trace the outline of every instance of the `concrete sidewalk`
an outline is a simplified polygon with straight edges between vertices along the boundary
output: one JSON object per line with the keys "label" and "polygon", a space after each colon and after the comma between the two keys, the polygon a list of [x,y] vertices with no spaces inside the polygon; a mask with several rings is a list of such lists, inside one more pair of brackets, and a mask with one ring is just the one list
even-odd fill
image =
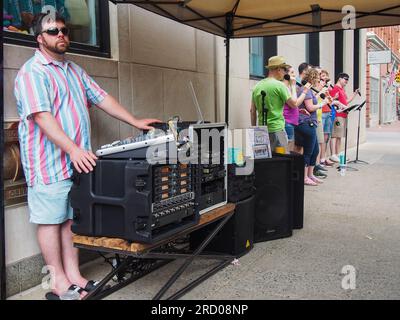
{"label": "concrete sidewalk", "polygon": [[[306,187],[305,196],[305,227],[301,230],[295,230],[292,237],[256,244],[252,251],[240,259],[240,265],[230,265],[185,295],[182,299],[391,299],[400,299],[400,128],[400,124],[397,123],[368,131],[367,142],[360,147],[359,159],[369,161],[369,165],[355,164],[351,166],[358,168],[357,172],[347,172],[345,177],[340,176],[334,168],[329,169],[328,177],[320,187]],[[174,270],[173,266],[183,262],[179,261],[171,263],[108,297],[105,299],[151,299]],[[99,279],[108,272],[109,266],[100,260],[84,267],[83,272],[87,277]],[[345,265],[355,266],[356,274],[355,289],[344,290],[341,285],[344,275],[340,273]],[[196,261],[192,268],[184,273],[182,277],[173,288],[178,289],[182,282],[191,279],[208,265],[206,261]],[[37,287],[10,299],[43,299],[45,290]],[[355,158],[355,149],[348,151],[348,156],[351,160]]]}

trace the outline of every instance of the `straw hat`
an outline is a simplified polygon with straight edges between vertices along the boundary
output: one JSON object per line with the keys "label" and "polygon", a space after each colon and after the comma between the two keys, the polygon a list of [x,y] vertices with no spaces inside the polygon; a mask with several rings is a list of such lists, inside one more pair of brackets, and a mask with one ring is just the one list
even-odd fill
{"label": "straw hat", "polygon": [[285,59],[283,56],[273,56],[269,58],[268,63],[265,67],[268,68],[276,68],[280,67],[285,68],[289,67],[291,65],[286,64]]}

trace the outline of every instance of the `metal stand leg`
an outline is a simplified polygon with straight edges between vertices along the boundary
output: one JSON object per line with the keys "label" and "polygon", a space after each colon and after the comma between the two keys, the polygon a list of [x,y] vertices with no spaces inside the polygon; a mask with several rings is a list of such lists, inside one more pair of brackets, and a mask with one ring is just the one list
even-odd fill
{"label": "metal stand leg", "polygon": [[369,164],[368,162],[361,160],[358,159],[359,151],[359,144],[360,126],[361,112],[361,108],[359,108],[358,111],[359,112],[358,123],[357,141],[356,158],[355,160],[349,161],[349,163],[353,163],[357,164],[358,163]]}
{"label": "metal stand leg", "polygon": [[[203,250],[230,218],[233,214],[230,214],[223,219],[217,226],[213,231],[200,245],[193,253],[190,257],[188,257],[182,266],[175,272],[164,286],[160,290],[154,297],[153,300],[159,300],[165,293],[175,282],[178,278],[193,261]],[[225,256],[222,261],[217,267],[210,271],[209,271],[198,279],[194,281],[179,291],[174,295],[170,297],[171,299],[176,296],[179,297],[200,283],[200,279],[204,280],[209,277],[216,272],[216,271],[229,264],[233,257],[229,257],[229,261]]]}
{"label": "metal stand leg", "polygon": [[[132,264],[136,259],[135,257],[127,256],[124,262],[120,262],[119,255],[117,255],[117,268],[113,269],[98,285],[96,289],[88,294],[81,300],[98,300],[103,298],[115,292],[124,287],[148,274],[157,269],[167,264],[173,260],[164,258],[164,261],[159,261],[155,260],[154,264],[146,270],[141,270],[135,275],[128,269],[132,268]],[[118,279],[118,283],[107,289],[104,289],[105,285],[116,275]],[[131,273],[129,277],[125,279],[125,274]]]}
{"label": "metal stand leg", "polygon": [[82,300],[90,300],[95,298],[98,293],[100,293],[104,286],[112,279],[114,275],[120,275],[124,269],[125,271],[126,269],[129,264],[134,259],[131,257],[127,257],[126,260],[119,264],[118,267],[113,270],[102,280],[100,282],[94,290],[86,295]]}
{"label": "metal stand leg", "polygon": [[[347,115],[345,125],[346,125],[345,132],[345,142],[344,159],[344,165],[346,168],[346,170],[353,171],[358,171],[358,169],[351,167],[347,165],[347,144],[348,138],[347,140],[348,132],[348,112]],[[339,167],[338,165],[337,170],[340,171],[340,166]]]}

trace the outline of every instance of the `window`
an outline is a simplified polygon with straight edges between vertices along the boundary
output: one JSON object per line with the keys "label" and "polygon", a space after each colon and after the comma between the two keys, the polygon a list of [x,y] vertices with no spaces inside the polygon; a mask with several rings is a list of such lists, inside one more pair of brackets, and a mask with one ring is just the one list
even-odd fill
{"label": "window", "polygon": [[35,14],[42,12],[58,12],[66,21],[67,26],[70,28],[70,37],[71,43],[70,52],[108,57],[110,56],[109,21],[108,1],[98,0],[3,0],[3,32],[4,42],[22,45],[32,46],[36,46],[36,42],[32,30],[32,20]]}
{"label": "window", "polygon": [[250,71],[249,69],[250,78],[260,79],[266,76],[267,72],[265,66],[270,56],[277,56],[277,36],[270,36],[268,37],[264,37],[250,38],[249,47]]}
{"label": "window", "polygon": [[264,75],[265,70],[264,65],[263,42],[263,38],[261,37],[259,38],[251,38],[250,41],[250,76],[257,77],[263,77]]}
{"label": "window", "polygon": [[378,115],[379,109],[379,79],[373,78],[371,76],[370,81],[370,110],[371,114],[376,115]]}

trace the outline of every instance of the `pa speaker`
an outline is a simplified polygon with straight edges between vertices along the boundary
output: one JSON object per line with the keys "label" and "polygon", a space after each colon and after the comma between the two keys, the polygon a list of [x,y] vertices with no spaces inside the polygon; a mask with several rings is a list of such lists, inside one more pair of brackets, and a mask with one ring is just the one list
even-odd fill
{"label": "pa speaker", "polygon": [[[253,248],[254,238],[254,224],[255,202],[255,195],[249,198],[236,203],[235,211],[233,215],[211,241],[205,249],[204,251],[211,252],[228,254],[238,257],[242,256],[247,253]],[[195,231],[190,234],[190,246],[194,251],[200,244],[213,230],[219,222],[217,221],[199,230]]]}
{"label": "pa speaker", "polygon": [[293,229],[299,229],[303,228],[304,216],[304,165],[304,156],[294,152],[289,153],[291,154],[273,154],[273,157],[281,157],[288,158],[292,160],[292,170],[293,192]]}
{"label": "pa speaker", "polygon": [[254,242],[260,242],[292,236],[292,201],[293,197],[292,176],[292,159],[281,157],[274,157],[267,159],[255,159],[255,180],[256,194],[255,217],[255,227]]}

